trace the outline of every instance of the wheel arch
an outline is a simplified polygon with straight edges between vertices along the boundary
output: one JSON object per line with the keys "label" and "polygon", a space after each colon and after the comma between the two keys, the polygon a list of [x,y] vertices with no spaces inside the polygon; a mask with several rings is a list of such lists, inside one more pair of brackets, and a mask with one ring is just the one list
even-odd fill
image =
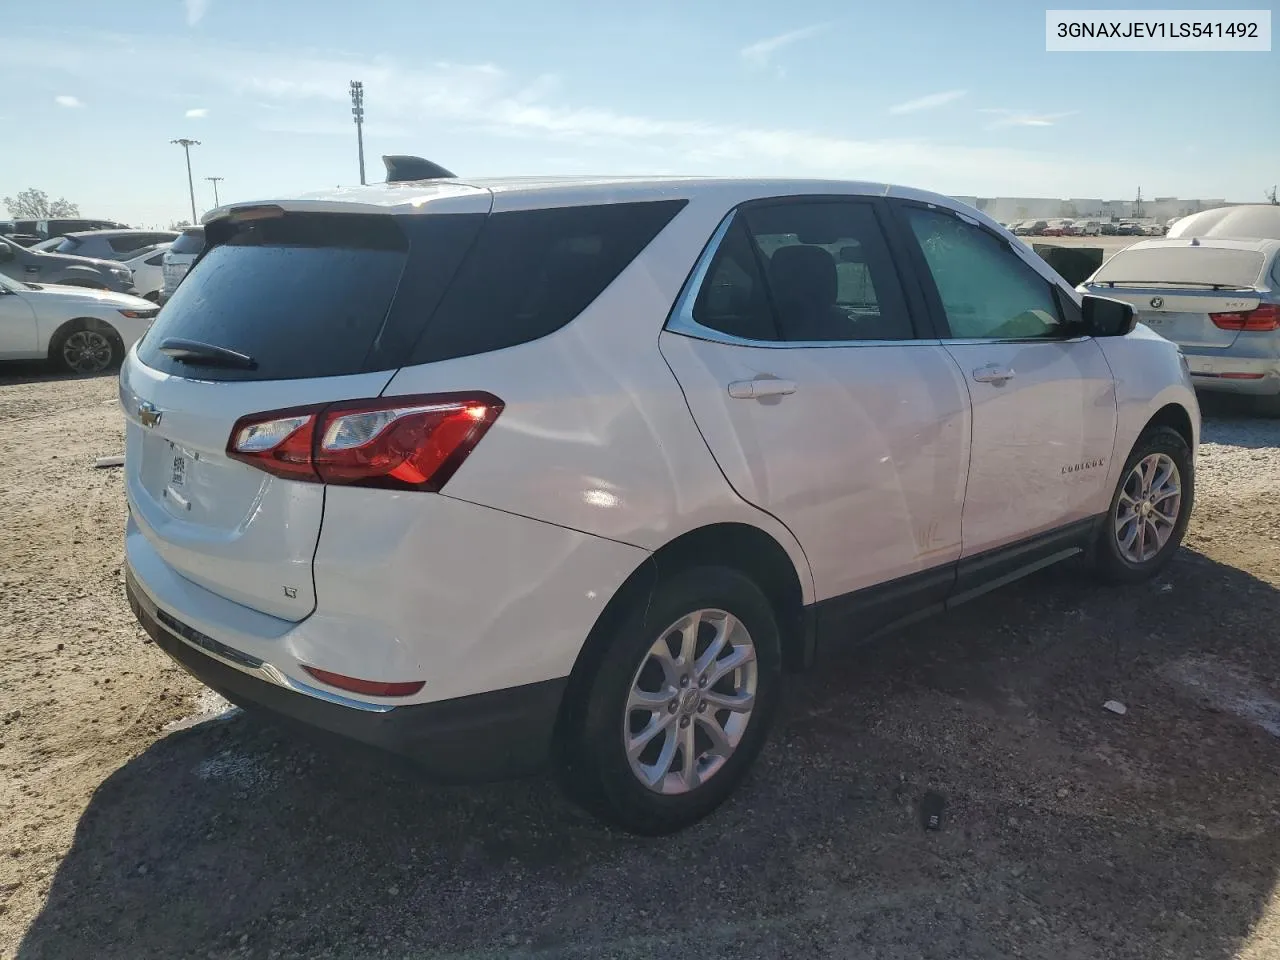
{"label": "wheel arch", "polygon": [[774,608],[781,634],[784,669],[795,673],[812,663],[814,642],[811,619],[807,616],[801,575],[787,551],[779,541],[760,528],[741,522],[720,522],[692,529],[669,541],[643,561],[625,580],[599,614],[572,668],[563,699],[558,727],[562,730],[576,704],[581,704],[612,633],[628,609],[645,601],[661,578],[698,566],[724,566],[749,576],[769,599]]}
{"label": "wheel arch", "polygon": [[1143,429],[1143,433],[1153,428],[1165,426],[1175,430],[1186,442],[1189,448],[1194,450],[1197,438],[1191,415],[1184,405],[1176,402],[1169,402],[1157,410],[1148,421]]}
{"label": "wheel arch", "polygon": [[108,322],[97,317],[89,316],[81,316],[71,318],[61,323],[50,336],[48,342],[48,359],[53,362],[57,362],[57,353],[61,346],[62,340],[78,329],[94,329],[105,334],[115,341],[122,358],[124,352],[123,347],[124,343],[123,338],[117,329]]}

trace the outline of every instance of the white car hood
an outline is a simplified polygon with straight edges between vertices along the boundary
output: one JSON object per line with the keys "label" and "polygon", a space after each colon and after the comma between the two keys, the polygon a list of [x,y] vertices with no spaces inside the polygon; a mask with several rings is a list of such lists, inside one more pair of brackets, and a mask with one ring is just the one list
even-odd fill
{"label": "white car hood", "polygon": [[155,304],[136,296],[103,290],[75,286],[48,284],[38,284],[38,288],[27,291],[42,298],[55,298],[60,302],[78,301],[83,304],[121,309],[155,309]]}

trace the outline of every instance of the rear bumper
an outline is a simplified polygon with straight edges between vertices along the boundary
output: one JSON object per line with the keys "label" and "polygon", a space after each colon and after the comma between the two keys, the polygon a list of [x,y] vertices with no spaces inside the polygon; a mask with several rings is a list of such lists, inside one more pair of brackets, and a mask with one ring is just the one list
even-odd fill
{"label": "rear bumper", "polygon": [[1280,359],[1275,356],[1242,356],[1234,345],[1230,350],[1197,353],[1192,349],[1182,348],[1190,369],[1193,384],[1197,389],[1253,395],[1271,395],[1280,394]]}
{"label": "rear bumper", "polygon": [[[273,666],[255,658],[249,658],[184,624],[172,614],[161,610],[137,582],[132,570],[126,567],[126,590],[132,611],[156,644],[194,677],[240,707],[266,712],[287,723],[330,736],[351,745],[361,745],[410,759],[432,778],[450,782],[474,782],[519,776],[539,769],[548,756],[567,677],[442,701],[393,707],[382,704],[348,705],[322,691],[302,692],[295,680],[271,679]],[[222,657],[238,658],[236,667]]]}

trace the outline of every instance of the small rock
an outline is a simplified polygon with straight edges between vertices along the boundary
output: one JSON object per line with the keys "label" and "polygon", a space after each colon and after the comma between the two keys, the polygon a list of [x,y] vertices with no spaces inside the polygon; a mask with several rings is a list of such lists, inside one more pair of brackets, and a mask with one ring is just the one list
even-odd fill
{"label": "small rock", "polygon": [[146,876],[148,872],[148,868],[146,864],[140,864],[137,869],[137,873],[142,876]]}
{"label": "small rock", "polygon": [[1123,716],[1127,713],[1127,707],[1121,702],[1114,700],[1108,700],[1103,704],[1103,708],[1115,714]]}
{"label": "small rock", "polygon": [[1064,799],[1068,797],[1069,793],[1069,789],[1065,788],[1060,788],[1057,792],[1057,797],[1060,799]]}
{"label": "small rock", "polygon": [[393,885],[388,888],[387,892],[389,896],[397,896],[399,893],[399,888]]}

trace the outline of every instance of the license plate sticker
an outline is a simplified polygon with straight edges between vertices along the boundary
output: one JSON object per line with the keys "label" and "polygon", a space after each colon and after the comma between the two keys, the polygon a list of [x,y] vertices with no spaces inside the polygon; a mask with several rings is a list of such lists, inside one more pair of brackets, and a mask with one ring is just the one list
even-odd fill
{"label": "license plate sticker", "polygon": [[186,457],[181,454],[175,453],[172,459],[171,470],[171,485],[178,488],[182,488],[186,485],[188,470],[188,461]]}

